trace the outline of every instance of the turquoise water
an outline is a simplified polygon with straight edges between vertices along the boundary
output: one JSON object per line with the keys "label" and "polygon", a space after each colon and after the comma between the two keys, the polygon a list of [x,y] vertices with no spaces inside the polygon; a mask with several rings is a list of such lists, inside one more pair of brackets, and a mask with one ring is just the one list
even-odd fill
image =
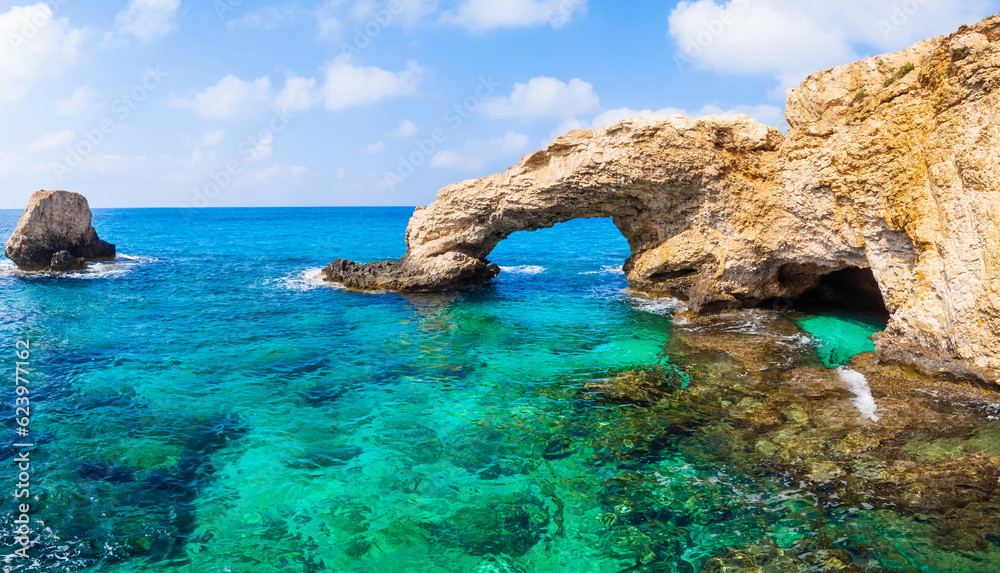
{"label": "turquoise water", "polygon": [[875,345],[870,336],[885,330],[886,324],[884,319],[861,315],[853,315],[845,313],[829,313],[821,315],[797,317],[796,324],[816,340],[818,354],[826,366],[831,367],[846,365],[856,354],[875,351]]}
{"label": "turquoise water", "polygon": [[[410,209],[98,210],[94,222],[102,237],[117,244],[122,260],[68,276],[24,276],[0,267],[1,339],[12,355],[17,339],[31,340],[32,519],[45,521],[29,560],[7,558],[4,571],[364,572],[537,572],[698,571],[721,552],[759,547],[822,556],[828,546],[851,556],[853,570],[902,569],[937,571],[929,532],[848,504],[817,505],[814,493],[779,475],[755,475],[741,470],[730,444],[696,432],[672,435],[670,418],[635,406],[609,402],[587,388],[637,364],[683,366],[667,349],[675,302],[630,296],[620,269],[629,247],[609,220],[576,221],[505,240],[490,258],[506,269],[493,284],[459,294],[406,296],[350,293],[319,283],[317,270],[338,256],[362,261],[399,257]],[[13,547],[14,502],[2,507],[5,546]],[[0,232],[8,237],[19,213],[0,211]],[[11,436],[2,451],[7,464],[14,455]],[[14,485],[11,469],[1,477]]]}

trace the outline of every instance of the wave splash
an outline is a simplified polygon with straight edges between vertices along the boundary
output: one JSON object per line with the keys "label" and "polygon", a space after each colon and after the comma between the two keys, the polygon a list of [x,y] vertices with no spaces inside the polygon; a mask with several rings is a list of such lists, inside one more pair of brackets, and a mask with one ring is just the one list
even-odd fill
{"label": "wave splash", "polygon": [[310,268],[278,279],[278,284],[285,289],[300,292],[310,291],[321,288],[332,288],[336,290],[343,290],[344,288],[341,284],[325,281],[322,272],[323,268]]}
{"label": "wave splash", "polygon": [[600,270],[586,271],[579,273],[582,275],[593,275],[602,274],[619,275],[623,275],[624,272],[621,266],[611,265],[607,266],[602,266]]}
{"label": "wave splash", "polygon": [[59,272],[31,272],[19,270],[13,262],[8,259],[0,260],[0,277],[49,278],[90,280],[124,276],[141,266],[152,263],[159,262],[158,258],[142,256],[133,256],[119,253],[113,261],[88,262],[85,269],[73,271]]}
{"label": "wave splash", "polygon": [[522,274],[533,275],[545,272],[547,269],[541,266],[527,265],[521,265],[523,266],[500,267],[503,272],[514,274]]}
{"label": "wave splash", "polygon": [[670,297],[658,298],[643,296],[633,293],[627,297],[635,310],[652,314],[671,316],[678,312],[682,312],[687,310],[687,304],[683,301],[679,299]]}
{"label": "wave splash", "polygon": [[842,380],[846,382],[850,390],[855,396],[854,404],[864,417],[876,422],[879,422],[879,417],[875,413],[877,406],[872,395],[866,379],[864,375],[851,369],[841,366],[837,370]]}

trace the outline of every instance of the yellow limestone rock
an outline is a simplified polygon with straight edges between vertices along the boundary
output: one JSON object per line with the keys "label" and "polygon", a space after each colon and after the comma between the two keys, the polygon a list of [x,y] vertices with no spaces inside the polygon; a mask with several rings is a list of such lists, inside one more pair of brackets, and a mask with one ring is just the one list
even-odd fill
{"label": "yellow limestone rock", "polygon": [[23,271],[64,271],[84,268],[86,261],[114,260],[116,253],[116,246],[100,239],[92,225],[92,214],[86,198],[80,194],[64,191],[41,191],[33,193],[17,227],[5,245],[4,253]]}
{"label": "yellow limestone rock", "polygon": [[817,285],[823,276],[845,268],[871,269],[891,317],[887,331],[876,337],[878,355],[933,371],[1000,381],[1000,146],[1000,15],[949,35],[930,39],[905,50],[818,72],[787,94],[788,136],[743,116],[732,118],[635,118],[593,131],[574,130],[500,174],[447,186],[429,207],[416,209],[406,233],[408,251],[401,260],[361,265],[338,259],[325,270],[326,278],[352,288],[418,291],[458,288],[484,283],[500,271],[485,259],[498,242],[515,232],[545,227],[576,218],[611,217],[632,248],[624,270],[633,289],[684,297],[696,312],[758,305],[776,297],[796,296]]}

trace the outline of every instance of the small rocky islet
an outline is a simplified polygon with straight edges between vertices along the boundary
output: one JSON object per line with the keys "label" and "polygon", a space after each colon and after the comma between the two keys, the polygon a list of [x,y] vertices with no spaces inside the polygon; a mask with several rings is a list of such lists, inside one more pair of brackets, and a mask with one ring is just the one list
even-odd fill
{"label": "small rocky islet", "polygon": [[115,260],[116,246],[100,239],[92,224],[92,215],[86,198],[80,194],[61,190],[51,191],[42,190],[33,194],[14,232],[5,245],[4,253],[20,270],[38,272],[58,272],[84,269],[87,262]]}

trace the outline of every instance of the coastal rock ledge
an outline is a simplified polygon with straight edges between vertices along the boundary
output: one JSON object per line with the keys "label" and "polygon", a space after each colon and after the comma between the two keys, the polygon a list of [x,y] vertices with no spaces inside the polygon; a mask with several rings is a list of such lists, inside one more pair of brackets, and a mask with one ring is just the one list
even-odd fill
{"label": "coastal rock ledge", "polygon": [[360,265],[339,259],[324,270],[326,279],[353,288],[422,291],[464,287],[486,282],[499,271],[485,259],[499,242],[514,232],[546,227],[575,218],[610,217],[630,244],[631,256],[623,266],[632,289],[684,298],[695,313],[750,307],[804,294],[839,271],[869,279],[853,281],[860,292],[877,290],[890,317],[887,331],[875,336],[878,357],[915,365],[926,371],[1000,382],[1000,169],[1000,15],[952,34],[926,40],[905,50],[815,73],[787,94],[788,135],[745,118],[635,118],[593,131],[574,130],[501,174],[445,187],[429,207],[416,209],[406,232],[408,251],[399,261]]}
{"label": "coastal rock ledge", "polygon": [[27,271],[63,271],[83,269],[87,261],[98,261],[113,260],[116,255],[116,246],[100,239],[92,225],[92,214],[87,201],[83,195],[65,191],[48,191],[42,190],[33,194],[13,234],[7,242],[4,251],[7,258],[11,259],[19,269]]}

